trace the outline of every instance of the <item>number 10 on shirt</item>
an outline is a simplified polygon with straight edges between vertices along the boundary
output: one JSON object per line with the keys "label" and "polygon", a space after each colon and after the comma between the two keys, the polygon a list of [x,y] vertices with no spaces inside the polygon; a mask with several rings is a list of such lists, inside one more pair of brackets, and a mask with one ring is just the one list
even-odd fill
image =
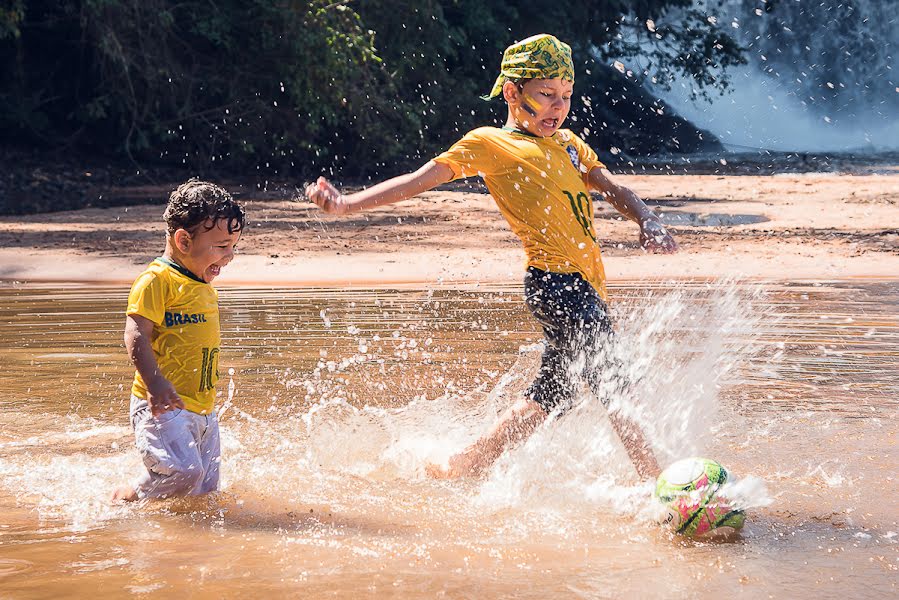
{"label": "number 10 on shirt", "polygon": [[596,238],[591,229],[592,221],[592,216],[589,212],[590,206],[590,201],[588,196],[583,192],[579,192],[576,197],[569,192],[563,190],[563,192],[568,198],[572,208],[575,218],[581,226],[585,235],[588,235],[596,243]]}

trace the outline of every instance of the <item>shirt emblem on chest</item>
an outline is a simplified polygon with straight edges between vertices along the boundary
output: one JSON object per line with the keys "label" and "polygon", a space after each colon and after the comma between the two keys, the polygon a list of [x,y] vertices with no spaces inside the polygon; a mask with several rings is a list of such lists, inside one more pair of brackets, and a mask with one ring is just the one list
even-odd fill
{"label": "shirt emblem on chest", "polygon": [[574,167],[579,170],[580,168],[580,163],[578,153],[576,148],[573,144],[566,147],[566,152],[567,152]]}

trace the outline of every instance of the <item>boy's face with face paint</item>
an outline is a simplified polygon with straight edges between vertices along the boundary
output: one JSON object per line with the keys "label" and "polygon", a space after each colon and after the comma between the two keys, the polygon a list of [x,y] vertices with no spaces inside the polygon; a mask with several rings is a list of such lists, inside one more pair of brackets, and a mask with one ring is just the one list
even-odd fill
{"label": "boy's face with face paint", "polygon": [[512,125],[539,137],[550,137],[562,126],[570,111],[573,83],[562,79],[531,79],[522,84],[517,84],[508,80],[503,87],[503,94],[509,106],[509,121],[506,125]]}

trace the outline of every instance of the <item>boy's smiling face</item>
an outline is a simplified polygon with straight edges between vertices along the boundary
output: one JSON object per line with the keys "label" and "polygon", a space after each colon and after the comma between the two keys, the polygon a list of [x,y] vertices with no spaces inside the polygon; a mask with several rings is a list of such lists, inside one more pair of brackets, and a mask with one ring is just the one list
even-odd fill
{"label": "boy's smiling face", "polygon": [[192,234],[183,229],[177,230],[174,234],[173,246],[176,252],[177,261],[199,278],[208,283],[218,276],[223,268],[234,258],[236,247],[243,230],[238,230],[228,233],[228,219],[219,219],[214,224],[209,220],[197,227]]}
{"label": "boy's smiling face", "polygon": [[503,88],[503,94],[509,106],[510,120],[514,120],[514,125],[538,137],[550,137],[562,126],[570,111],[573,83],[562,79],[531,79],[522,84],[507,81]]}

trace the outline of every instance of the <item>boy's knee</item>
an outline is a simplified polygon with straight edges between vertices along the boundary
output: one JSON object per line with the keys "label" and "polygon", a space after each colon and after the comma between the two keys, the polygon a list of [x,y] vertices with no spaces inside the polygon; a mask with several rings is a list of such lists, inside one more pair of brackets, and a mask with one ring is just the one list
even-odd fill
{"label": "boy's knee", "polygon": [[195,465],[180,465],[173,469],[168,474],[164,476],[164,483],[162,486],[166,491],[165,496],[184,496],[192,494],[194,490],[198,489],[204,478],[205,473],[199,464]]}
{"label": "boy's knee", "polygon": [[167,498],[180,497],[203,493],[204,482],[207,474],[200,464],[173,464],[169,462],[147,470],[136,486],[137,495],[141,498]]}
{"label": "boy's knee", "polygon": [[613,335],[613,328],[611,319],[607,312],[602,309],[598,309],[583,315],[579,328],[581,333],[582,343],[588,346],[600,344],[604,343],[609,337]]}

